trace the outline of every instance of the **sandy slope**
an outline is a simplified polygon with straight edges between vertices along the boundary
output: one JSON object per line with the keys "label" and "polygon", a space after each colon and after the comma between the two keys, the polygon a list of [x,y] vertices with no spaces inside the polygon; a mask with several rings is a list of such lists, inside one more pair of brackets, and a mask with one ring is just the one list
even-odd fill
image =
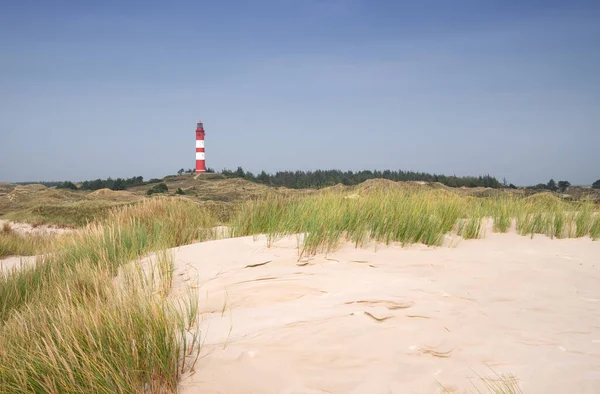
{"label": "sandy slope", "polygon": [[[600,243],[585,239],[551,240],[540,235],[532,239],[512,234],[488,234],[485,240],[461,241],[456,248],[390,247],[359,249],[347,244],[338,252],[301,262],[297,261],[296,239],[292,237],[277,242],[269,250],[263,237],[221,240],[182,247],[175,251],[177,272],[193,272],[200,279],[200,307],[205,312],[202,326],[205,343],[195,373],[183,380],[181,391],[185,393],[438,393],[437,380],[451,392],[475,392],[470,380],[481,388],[475,373],[491,377],[490,365],[497,373],[514,374],[524,393],[600,393]],[[179,285],[186,275],[179,275]]]}
{"label": "sandy slope", "polygon": [[6,223],[10,225],[11,230],[19,234],[24,235],[42,235],[47,236],[64,234],[73,231],[73,229],[66,228],[62,228],[55,226],[46,224],[35,226],[35,227],[30,224],[26,223],[17,223],[10,221],[4,220],[0,220],[0,228],[2,228]]}
{"label": "sandy slope", "polygon": [[36,260],[35,256],[12,256],[8,257],[0,258],[0,274],[13,272],[11,271],[16,268],[20,269],[34,264],[35,264]]}

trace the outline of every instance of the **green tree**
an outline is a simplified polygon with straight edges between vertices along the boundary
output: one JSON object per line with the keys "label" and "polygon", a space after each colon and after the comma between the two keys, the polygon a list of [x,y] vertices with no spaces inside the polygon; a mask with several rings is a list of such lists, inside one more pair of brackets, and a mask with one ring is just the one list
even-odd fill
{"label": "green tree", "polygon": [[125,180],[121,178],[117,178],[113,183],[111,187],[111,190],[125,190],[125,185],[126,187]]}
{"label": "green tree", "polygon": [[555,179],[550,179],[546,186],[548,187],[546,188],[552,191],[556,191],[558,190],[558,186],[557,186],[555,181],[553,180]]}
{"label": "green tree", "polygon": [[[240,167],[235,172],[224,168],[221,173],[225,178],[245,178],[252,181],[271,185],[277,187],[282,186],[290,188],[321,188],[335,185],[339,183],[346,185],[356,185],[370,179],[381,178],[397,181],[415,181],[438,182],[451,187],[481,187],[500,188],[504,185],[494,177],[489,175],[481,176],[448,176],[418,172],[387,170],[383,171],[375,170],[365,170],[357,172],[334,170],[300,171],[279,171],[274,174],[270,174],[263,171],[255,176],[246,172]],[[544,183],[541,188],[547,188]]]}
{"label": "green tree", "polygon": [[569,181],[559,181],[558,184],[558,189],[562,192],[566,191],[567,188],[571,186],[571,185]]}
{"label": "green tree", "polygon": [[57,184],[56,187],[58,189],[65,189],[76,190],[78,189],[76,185],[73,182],[67,181]]}
{"label": "green tree", "polygon": [[599,179],[592,184],[592,188],[596,189],[600,189],[600,179]]}
{"label": "green tree", "polygon": [[245,173],[245,174],[244,178],[250,181],[255,181],[255,177],[252,172],[248,171],[246,172]]}
{"label": "green tree", "polygon": [[242,167],[238,167],[235,173],[235,176],[240,178],[244,178],[245,176],[245,172]]}
{"label": "green tree", "polygon": [[223,175],[227,178],[231,178],[236,176],[236,174],[232,171],[226,168],[221,171],[222,175]]}
{"label": "green tree", "polygon": [[256,181],[265,184],[269,184],[270,182],[270,178],[268,174],[263,170],[256,178]]}
{"label": "green tree", "polygon": [[185,171],[182,167],[177,173],[177,174],[181,176]]}
{"label": "green tree", "polygon": [[176,194],[180,195],[184,195],[186,193],[180,188],[178,188],[175,193]]}

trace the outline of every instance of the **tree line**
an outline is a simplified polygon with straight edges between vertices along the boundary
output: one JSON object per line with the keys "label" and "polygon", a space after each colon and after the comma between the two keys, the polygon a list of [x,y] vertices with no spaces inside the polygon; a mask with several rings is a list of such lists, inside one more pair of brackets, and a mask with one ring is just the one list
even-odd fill
{"label": "tree line", "polygon": [[306,188],[321,188],[341,184],[349,186],[359,184],[370,179],[386,179],[394,181],[415,181],[438,182],[450,187],[485,187],[494,188],[511,187],[516,188],[516,186],[500,181],[491,175],[477,176],[450,176],[409,171],[377,170],[352,171],[330,170],[302,171],[279,171],[274,174],[263,172],[255,176],[251,171],[244,171],[242,167],[238,167],[235,171],[224,169],[221,173],[227,178],[243,178],[247,180],[272,186],[282,186],[295,189]]}
{"label": "tree line", "polygon": [[[190,169],[186,170],[183,168],[182,168],[176,172],[180,176],[184,174],[193,174],[195,173],[195,169]],[[206,169],[206,173],[213,173],[215,172],[213,168],[207,167]]]}
{"label": "tree line", "polygon": [[145,181],[142,176],[136,176],[129,178],[120,178],[112,179],[112,178],[83,181],[79,187],[74,183],[70,181],[60,182],[56,183],[56,188],[59,189],[84,190],[93,191],[106,188],[113,190],[124,190],[130,187],[145,185],[161,182],[161,179],[156,178]]}
{"label": "tree line", "polygon": [[[75,183],[70,181],[58,182],[42,182],[42,184],[48,187],[56,186],[57,189],[85,190],[92,191],[107,188],[115,191],[120,190],[125,190],[130,187],[160,183],[163,180],[155,177],[145,182],[142,176],[135,176],[130,178],[119,178],[113,179],[109,177],[106,179],[100,179],[83,181],[79,187]],[[186,170],[182,168],[177,173],[178,175],[189,174],[194,174],[196,170],[192,169]],[[207,168],[206,172],[214,173],[214,169]]]}
{"label": "tree line", "polygon": [[[295,189],[308,188],[321,188],[341,184],[349,186],[359,184],[370,179],[386,179],[394,181],[415,181],[438,182],[450,187],[463,187],[518,188],[513,184],[507,182],[505,178],[501,181],[490,175],[476,176],[448,176],[422,172],[386,170],[382,171],[378,170],[351,171],[331,170],[301,171],[279,171],[273,174],[262,171],[256,175],[249,171],[245,171],[241,166],[235,170],[223,169],[221,173],[225,178],[242,178],[250,181],[272,186],[281,186]],[[113,178],[90,180],[81,182],[79,187],[71,181],[59,182],[20,182],[16,184],[24,185],[38,183],[48,187],[55,187],[59,189],[86,190],[92,191],[107,188],[113,190],[124,190],[130,187],[160,183],[162,179],[155,178],[145,181],[141,175],[129,178]],[[548,182],[526,187],[526,189],[536,190],[565,191],[572,185],[569,181],[562,180],[557,182],[552,178]],[[196,173],[194,169],[183,170],[183,168],[176,172],[179,175]],[[595,189],[600,189],[600,178],[591,185]],[[207,173],[214,173],[213,168],[207,168]]]}
{"label": "tree line", "polygon": [[[528,189],[537,190],[546,190],[555,191],[553,192],[559,191],[563,192],[567,190],[571,185],[572,184],[568,181],[560,181],[557,183],[554,179],[550,179],[547,184],[540,183],[534,186],[530,186],[526,188]],[[596,182],[600,182],[600,179],[599,181]]]}

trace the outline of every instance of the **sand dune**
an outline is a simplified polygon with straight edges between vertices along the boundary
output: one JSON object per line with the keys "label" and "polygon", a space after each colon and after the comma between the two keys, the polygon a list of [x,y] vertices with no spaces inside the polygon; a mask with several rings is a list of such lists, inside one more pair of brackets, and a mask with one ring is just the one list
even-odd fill
{"label": "sand dune", "polygon": [[15,269],[21,269],[35,264],[36,260],[35,256],[12,256],[8,257],[0,258],[0,275],[3,274],[12,272]]}
{"label": "sand dune", "polygon": [[197,276],[200,282],[200,307],[203,312],[202,335],[205,342],[194,374],[183,379],[182,393],[440,393],[438,382],[449,392],[476,392],[473,386],[483,387],[477,375],[493,376],[491,368],[497,373],[516,377],[523,393],[600,393],[600,243],[585,239],[551,240],[540,235],[532,239],[512,234],[489,234],[484,240],[461,241],[456,248],[389,247],[358,249],[346,244],[337,252],[298,262],[296,237],[284,238],[267,249],[265,237],[229,239],[186,246],[176,249],[177,289],[188,275]]}
{"label": "sand dune", "polygon": [[18,223],[6,220],[0,220],[0,230],[5,224],[9,225],[11,230],[21,235],[41,235],[45,236],[58,235],[74,231],[69,228],[60,227],[53,225],[46,224],[38,225],[34,226],[28,223]]}

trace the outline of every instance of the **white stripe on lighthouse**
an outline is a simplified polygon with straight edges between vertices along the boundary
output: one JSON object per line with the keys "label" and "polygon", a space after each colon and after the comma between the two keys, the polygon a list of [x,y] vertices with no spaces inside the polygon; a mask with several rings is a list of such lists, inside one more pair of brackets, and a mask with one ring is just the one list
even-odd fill
{"label": "white stripe on lighthouse", "polygon": [[204,140],[196,140],[196,148],[202,148],[206,147],[204,145]]}
{"label": "white stripe on lighthouse", "polygon": [[203,152],[196,152],[196,160],[205,160],[205,153]]}

